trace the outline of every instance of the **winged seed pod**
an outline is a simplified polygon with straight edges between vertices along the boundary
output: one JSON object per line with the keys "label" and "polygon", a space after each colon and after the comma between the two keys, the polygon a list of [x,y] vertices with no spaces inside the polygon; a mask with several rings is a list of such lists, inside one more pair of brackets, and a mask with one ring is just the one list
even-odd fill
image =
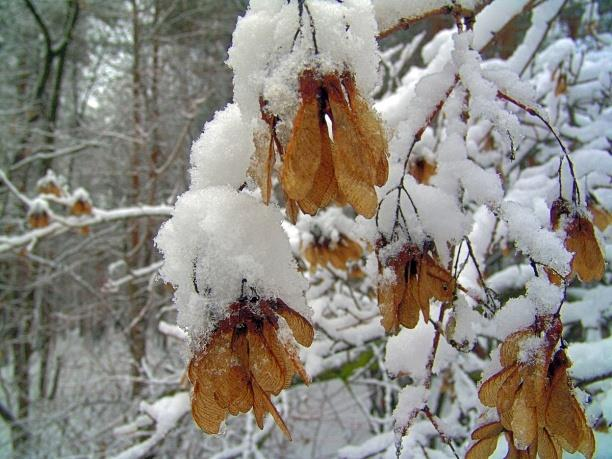
{"label": "winged seed pod", "polygon": [[320,76],[310,69],[302,71],[299,80],[301,102],[293,122],[293,129],[283,159],[281,174],[281,184],[289,202],[293,200],[303,212],[312,215],[334,201],[341,205],[350,204],[357,213],[369,218],[375,215],[378,201],[374,186],[383,186],[388,178],[387,142],[381,121],[356,89],[353,77],[348,71],[340,75],[333,73]]}
{"label": "winged seed pod", "polygon": [[597,281],[602,279],[605,269],[605,263],[603,254],[595,236],[593,224],[586,216],[580,214],[578,210],[572,210],[568,202],[560,198],[553,203],[550,214],[552,228],[565,230],[565,248],[574,254],[571,264],[571,269],[570,278],[576,274],[581,281],[587,283]]}
{"label": "winged seed pod", "polygon": [[335,268],[341,270],[347,270],[347,266],[349,262],[358,260],[362,257],[363,250],[360,244],[343,234],[341,234],[337,242],[331,240],[325,237],[321,237],[309,244],[305,245],[302,249],[303,256],[310,266],[310,273],[315,272],[318,266],[324,267],[329,264]]}
{"label": "winged seed pod", "polygon": [[506,458],[523,458],[562,459],[562,449],[572,453],[578,451],[588,458],[593,457],[595,446],[593,432],[587,423],[583,410],[574,395],[567,374],[570,363],[563,349],[555,350],[561,336],[562,325],[558,316],[539,317],[533,326],[518,331],[508,336],[501,346],[500,353],[501,370],[490,377],[481,385],[478,395],[483,405],[496,408],[499,420],[487,423],[474,430],[472,437],[475,442],[466,453],[466,459],[488,458],[496,448],[498,435],[504,432],[509,448]]}
{"label": "winged seed pod", "polygon": [[[397,334],[400,325],[409,328],[414,328],[419,320],[419,313],[422,313],[425,321],[429,321],[429,303],[432,298],[442,301],[451,301],[453,297],[456,283],[452,276],[432,255],[430,251],[420,249],[416,244],[406,244],[397,254],[382,261],[379,253],[379,271],[381,275],[378,288],[378,301],[382,317],[381,322],[387,333]],[[386,270],[391,270],[392,279],[385,275]]]}
{"label": "winged seed pod", "polygon": [[30,208],[27,215],[27,220],[30,227],[34,229],[47,227],[50,223],[50,217],[48,204],[45,200],[38,198],[34,199]]}
{"label": "winged seed pod", "polygon": [[290,432],[270,399],[271,395],[278,395],[282,389],[289,387],[295,373],[307,384],[310,380],[299,359],[297,348],[292,340],[286,338],[291,334],[299,344],[308,347],[313,342],[314,330],[310,322],[279,299],[262,299],[257,298],[241,298],[229,306],[230,315],[219,323],[204,348],[193,356],[188,366],[188,377],[193,386],[192,395],[192,414],[195,421],[202,430],[210,434],[218,434],[227,414],[235,415],[253,410],[257,425],[263,430],[264,413],[270,413],[281,430],[291,440]]}

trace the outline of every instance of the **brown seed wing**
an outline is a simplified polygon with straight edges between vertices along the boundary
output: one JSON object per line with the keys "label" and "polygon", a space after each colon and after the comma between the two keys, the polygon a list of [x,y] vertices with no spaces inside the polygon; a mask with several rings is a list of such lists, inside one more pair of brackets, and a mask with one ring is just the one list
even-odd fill
{"label": "brown seed wing", "polygon": [[249,356],[250,372],[257,383],[265,392],[272,393],[279,393],[284,384],[284,375],[280,364],[275,357],[266,344],[260,330],[249,330],[247,337],[249,348]]}
{"label": "brown seed wing", "polygon": [[445,302],[452,301],[455,287],[455,281],[451,274],[444,268],[437,263],[437,261],[427,254],[422,257],[420,265],[419,276],[423,278],[419,281],[425,283],[423,290],[429,292],[429,298],[436,298],[437,300]]}
{"label": "brown seed wing", "polygon": [[249,411],[252,405],[252,392],[250,384],[250,376],[242,366],[235,366],[230,368],[228,376],[227,387],[228,385],[229,399],[228,409],[231,415],[236,415],[240,413]]}
{"label": "brown seed wing", "polygon": [[571,391],[569,384],[565,366],[559,366],[555,371],[552,378],[550,389],[550,396],[546,411],[546,427],[548,431],[553,437],[557,439],[560,445],[569,452],[573,453],[578,449],[581,444],[583,433],[583,415],[581,409],[576,406],[577,403]]}
{"label": "brown seed wing", "polygon": [[396,334],[399,330],[399,309],[403,300],[406,287],[405,271],[406,267],[401,259],[397,258],[392,260],[389,265],[395,274],[395,280],[392,282],[386,282],[378,286],[378,301],[381,314],[381,323],[387,333]]}
{"label": "brown seed wing", "polygon": [[603,208],[596,205],[592,205],[588,207],[592,214],[593,219],[593,223],[600,231],[604,232],[611,223],[612,225],[612,214]]}
{"label": "brown seed wing", "polygon": [[507,367],[513,365],[517,362],[518,353],[523,342],[527,339],[534,336],[533,332],[530,330],[520,330],[509,335],[505,339],[500,348],[500,360],[503,367]]}
{"label": "brown seed wing", "polygon": [[354,119],[351,115],[342,94],[334,91],[329,93],[329,100],[333,118],[333,131],[334,141],[332,149],[333,161],[338,187],[356,212],[368,218],[373,217],[376,212],[378,200],[373,186],[375,182],[373,165],[368,157],[367,146],[361,142],[359,133],[355,128]]}
{"label": "brown seed wing", "polygon": [[[398,316],[400,324],[407,328],[414,328],[418,324],[419,318],[419,313],[423,308],[419,296],[419,285],[416,276],[409,276],[407,282],[402,301],[398,309]],[[427,300],[427,314],[424,313],[424,316],[428,316],[429,310],[429,303]]]}
{"label": "brown seed wing", "polygon": [[396,290],[400,289],[399,285],[388,283],[378,286],[378,302],[381,315],[381,324],[387,333],[396,334],[399,330],[399,326],[398,311],[399,305],[396,304],[394,299]]}
{"label": "brown seed wing", "polygon": [[572,271],[575,272],[582,281],[587,283],[601,280],[605,270],[605,263],[603,255],[599,246],[596,240],[592,223],[583,217],[576,217],[568,226],[566,230],[568,236],[565,242],[566,249],[575,254],[572,263]]}
{"label": "brown seed wing", "polygon": [[487,438],[481,440],[473,444],[467,452],[465,458],[466,459],[489,459],[496,449],[498,440],[497,436],[493,437]]}
{"label": "brown seed wing", "polygon": [[292,224],[294,224],[297,222],[297,218],[299,213],[299,208],[296,201],[285,196],[286,206],[285,204],[285,209],[287,217]]}
{"label": "brown seed wing", "polygon": [[583,437],[580,445],[577,450],[582,453],[587,459],[591,459],[594,455],[595,451],[595,438],[592,429],[588,425],[585,419],[585,423],[583,425]]}
{"label": "brown seed wing", "polygon": [[257,132],[254,136],[255,152],[248,173],[255,181],[261,190],[263,202],[267,205],[270,200],[272,189],[272,172],[274,167],[275,159],[274,141],[269,130],[262,132]]}
{"label": "brown seed wing", "polygon": [[287,427],[282,418],[269,398],[269,395],[265,393],[263,389],[254,381],[253,385],[254,401],[255,399],[254,408],[257,406],[257,411],[254,410],[256,415],[256,419],[259,427],[263,430],[263,413],[268,412],[272,415],[277,425],[289,440],[293,440]]}
{"label": "brown seed wing", "polygon": [[509,367],[504,369],[490,377],[484,382],[482,384],[478,392],[479,399],[485,406],[492,407],[496,406],[498,391],[512,373],[517,369],[513,367]]}
{"label": "brown seed wing", "polygon": [[263,336],[267,347],[274,356],[280,367],[282,377],[279,386],[278,391],[272,391],[273,395],[278,395],[282,389],[286,388],[291,381],[292,375],[292,369],[284,346],[279,342],[276,329],[274,327],[270,322],[265,321],[263,325]]}
{"label": "brown seed wing", "polygon": [[382,122],[375,111],[359,93],[356,88],[354,78],[349,74],[342,75],[342,84],[346,90],[350,106],[350,112],[354,119],[353,123],[360,137],[360,140],[364,146],[365,152],[368,156],[369,162],[374,169],[374,184],[381,186],[386,183],[388,176],[388,144]]}
{"label": "brown seed wing", "polygon": [[340,240],[340,244],[345,248],[346,258],[349,260],[357,260],[361,258],[363,250],[360,244],[356,241],[350,239],[346,237],[342,237]]}
{"label": "brown seed wing", "polygon": [[513,408],[515,399],[520,383],[520,376],[517,369],[515,367],[509,374],[507,378],[497,392],[496,405],[500,420],[505,429],[512,430]]}
{"label": "brown seed wing", "polygon": [[306,213],[314,216],[318,209],[326,206],[335,198],[337,190],[337,185],[333,163],[331,142],[328,135],[327,126],[324,120],[320,120],[319,133],[320,131],[320,164],[315,174],[311,189],[305,198],[299,201],[301,209]]}
{"label": "brown seed wing", "polygon": [[204,385],[197,382],[194,385],[191,400],[192,416],[197,425],[205,432],[211,434],[219,434],[221,424],[224,420],[227,412],[218,405],[213,397],[210,385]]}
{"label": "brown seed wing", "polygon": [[481,440],[487,438],[493,437],[497,438],[502,431],[503,431],[503,427],[499,421],[487,423],[478,427],[472,432],[471,437],[474,440]]}
{"label": "brown seed wing", "polygon": [[560,448],[553,440],[548,433],[546,429],[540,429],[538,436],[538,453],[541,459],[562,459],[562,452]]}
{"label": "brown seed wing", "polygon": [[283,304],[278,304],[276,310],[277,313],[284,318],[293,333],[294,337],[298,343],[306,347],[311,345],[314,338],[314,329],[310,322],[300,314],[288,306]]}
{"label": "brown seed wing", "polygon": [[312,189],[316,174],[321,162],[322,139],[319,125],[320,121],[319,104],[315,94],[302,94],[302,102],[294,120],[292,133],[284,155],[281,176],[282,187],[289,198],[296,200],[304,199]]}
{"label": "brown seed wing", "polygon": [[517,392],[512,407],[512,416],[511,425],[515,444],[517,448],[522,450],[526,449],[537,440],[538,429],[538,425],[535,406],[530,406],[528,391],[525,385],[522,385]]}
{"label": "brown seed wing", "polygon": [[244,325],[243,327],[236,327],[232,336],[231,349],[233,353],[237,358],[241,366],[247,371],[249,367],[249,353],[247,337],[247,329]]}

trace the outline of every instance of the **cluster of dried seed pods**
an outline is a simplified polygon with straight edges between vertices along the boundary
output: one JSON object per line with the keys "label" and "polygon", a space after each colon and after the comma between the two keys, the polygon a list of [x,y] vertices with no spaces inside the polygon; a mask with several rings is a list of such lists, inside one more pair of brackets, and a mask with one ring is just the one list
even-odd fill
{"label": "cluster of dried seed pods", "polygon": [[37,207],[31,209],[27,216],[28,225],[33,229],[42,228],[49,226],[50,222],[50,216],[48,212],[45,207]]}
{"label": "cluster of dried seed pods", "polygon": [[[551,224],[556,230],[563,229],[565,233],[565,248],[574,254],[571,264],[571,271],[568,281],[576,275],[583,282],[594,282],[602,279],[605,269],[605,263],[603,254],[595,236],[593,224],[586,215],[582,215],[566,201],[560,198],[553,203],[550,214]],[[560,281],[557,276],[549,274],[552,281],[556,283]]]}
{"label": "cluster of dried seed pods", "polygon": [[409,167],[409,172],[415,179],[419,183],[424,184],[428,184],[430,179],[436,174],[437,168],[436,163],[431,162],[426,159],[422,157],[410,162]]}
{"label": "cluster of dried seed pods", "polygon": [[555,350],[561,337],[562,327],[560,319],[554,316],[538,317],[534,326],[515,332],[507,337],[500,349],[501,370],[486,380],[481,386],[478,394],[481,401],[485,406],[496,408],[500,420],[482,425],[472,433],[472,439],[476,441],[466,454],[466,459],[488,458],[495,451],[499,435],[503,432],[507,438],[508,450],[507,458],[523,458],[562,459],[562,449],[571,453],[578,452],[590,459],[594,455],[595,443],[593,433],[586,420],[585,414],[573,393],[567,373],[570,363],[563,349]]}
{"label": "cluster of dried seed pods", "polygon": [[436,259],[431,251],[422,249],[413,244],[406,244],[398,253],[381,262],[379,255],[379,270],[381,275],[385,269],[390,268],[394,275],[394,279],[385,279],[383,275],[378,288],[378,301],[382,317],[381,322],[386,332],[396,334],[400,325],[409,328],[414,328],[419,320],[419,314],[422,313],[425,321],[429,320],[430,299],[435,299],[445,302],[452,301],[456,284],[455,279]]}
{"label": "cluster of dried seed pods", "polygon": [[303,247],[303,256],[310,266],[310,272],[315,272],[318,266],[324,267],[330,265],[339,270],[346,270],[350,261],[357,261],[362,257],[363,249],[359,243],[349,238],[342,233],[336,243],[328,238],[320,237],[313,242]]}
{"label": "cluster of dried seed pods", "polygon": [[295,222],[299,210],[312,215],[333,202],[341,205],[350,204],[357,213],[369,218],[375,215],[378,201],[374,186],[382,186],[388,180],[388,150],[386,136],[380,119],[357,90],[353,75],[349,72],[318,75],[312,68],[302,71],[299,80],[300,105],[293,121],[293,128],[287,146],[283,148],[276,134],[277,116],[268,113],[262,101],[262,118],[269,128],[269,132],[256,134],[255,138],[256,152],[251,173],[261,188],[264,202],[269,202],[272,186],[271,177],[277,152],[283,156],[281,183],[287,202],[286,206],[288,217]]}
{"label": "cluster of dried seed pods", "polygon": [[282,389],[289,387],[295,373],[308,385],[309,378],[300,361],[296,346],[286,340],[286,334],[282,329],[281,318],[285,321],[297,342],[304,346],[310,346],[314,336],[314,330],[308,320],[279,299],[241,299],[230,305],[230,316],[221,321],[202,350],[194,355],[189,364],[188,377],[193,386],[192,393],[192,416],[201,429],[210,434],[218,434],[222,424],[228,414],[235,415],[248,412],[252,407],[258,427],[263,428],[264,413],[269,412],[285,435],[291,440],[289,430],[270,399],[271,395],[278,395]]}
{"label": "cluster of dried seed pods", "polygon": [[79,198],[75,200],[70,209],[70,213],[75,216],[92,215],[92,205],[91,201],[83,197],[79,197]]}

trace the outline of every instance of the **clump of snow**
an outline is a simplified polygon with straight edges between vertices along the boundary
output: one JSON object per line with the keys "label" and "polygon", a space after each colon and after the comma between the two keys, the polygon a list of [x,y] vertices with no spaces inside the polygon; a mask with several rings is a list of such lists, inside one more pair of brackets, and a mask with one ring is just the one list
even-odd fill
{"label": "clump of snow", "polygon": [[191,154],[192,170],[191,168],[192,189],[201,189],[208,186],[228,185],[236,188],[246,181],[246,172],[249,166],[250,158],[254,152],[253,135],[249,123],[243,119],[239,107],[235,104],[228,104],[225,109],[216,113],[214,119],[206,124],[202,134],[192,147]]}
{"label": "clump of snow", "polygon": [[513,1],[499,1],[493,2],[488,5],[477,15],[474,29],[473,48],[476,50],[481,50],[494,38],[495,34],[501,30],[509,21],[509,19],[517,15],[522,12],[524,7],[529,3],[529,0],[515,0]]}
{"label": "clump of snow", "polygon": [[570,358],[573,363],[570,369],[570,374],[579,380],[588,380],[596,378],[598,376],[612,373],[612,359],[609,358],[612,353],[612,337],[608,338],[596,341],[583,343],[574,343],[569,347],[568,352]]}
{"label": "clump of snow", "polygon": [[564,293],[562,288],[551,283],[543,276],[531,278],[527,283],[526,287],[527,291],[524,295],[508,300],[502,309],[498,311],[486,329],[488,334],[502,340],[515,331],[531,326],[534,323],[536,316],[549,315],[556,313],[561,305]]}
{"label": "clump of snow", "polygon": [[379,28],[381,32],[388,30],[400,23],[401,21],[412,20],[422,17],[428,13],[447,7],[452,3],[448,0],[378,0],[374,2],[376,18]]}
{"label": "clump of snow", "polygon": [[522,252],[536,261],[550,267],[563,276],[569,274],[569,265],[572,256],[565,248],[560,238],[554,233],[549,230],[542,227],[533,216],[532,210],[515,202],[507,201],[502,204],[502,218],[506,221],[508,228],[508,234],[511,239],[515,241],[516,247]]}
{"label": "clump of snow", "polygon": [[[389,338],[387,343],[385,360],[387,369],[392,375],[408,375],[416,381],[423,381],[427,375],[427,362],[429,358],[435,331],[431,324],[420,321],[414,329],[408,329],[402,328],[398,334]],[[434,362],[433,369],[434,375],[446,367],[457,357],[458,352],[444,340],[440,340],[439,346]],[[410,359],[405,353],[410,349]]]}
{"label": "clump of snow", "polygon": [[398,398],[398,402],[394,411],[393,412],[393,417],[395,421],[396,428],[401,430],[408,426],[418,413],[426,405],[429,394],[429,391],[423,386],[406,386],[400,391]]}
{"label": "clump of snow", "polygon": [[290,247],[281,225],[282,216],[278,208],[264,206],[254,198],[227,187],[209,187],[203,190],[187,191],[177,202],[172,218],[163,225],[156,239],[156,244],[165,257],[165,263],[161,270],[162,277],[176,287],[175,298],[179,312],[178,323],[188,331],[192,338],[201,335],[205,336],[215,324],[227,314],[227,306],[237,300],[243,292],[243,280],[263,298],[280,298],[304,316],[309,316],[303,297],[307,282],[297,271]]}

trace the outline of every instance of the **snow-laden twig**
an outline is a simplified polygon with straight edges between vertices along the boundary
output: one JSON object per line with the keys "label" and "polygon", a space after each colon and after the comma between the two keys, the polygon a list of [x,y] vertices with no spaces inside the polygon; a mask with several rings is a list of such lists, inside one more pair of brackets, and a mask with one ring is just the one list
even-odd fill
{"label": "snow-laden twig", "polygon": [[[169,217],[172,213],[173,207],[161,205],[159,206],[141,206],[129,207],[106,210],[94,208],[91,216],[69,217],[63,217],[53,214],[51,218],[52,223],[45,227],[31,230],[23,234],[15,236],[6,236],[0,237],[0,253],[9,250],[29,245],[35,244],[38,240],[59,235],[76,228],[89,227],[105,223],[121,220],[146,217]],[[0,178],[4,178],[3,174],[0,170]],[[30,202],[27,198],[23,198],[28,202]]]}

